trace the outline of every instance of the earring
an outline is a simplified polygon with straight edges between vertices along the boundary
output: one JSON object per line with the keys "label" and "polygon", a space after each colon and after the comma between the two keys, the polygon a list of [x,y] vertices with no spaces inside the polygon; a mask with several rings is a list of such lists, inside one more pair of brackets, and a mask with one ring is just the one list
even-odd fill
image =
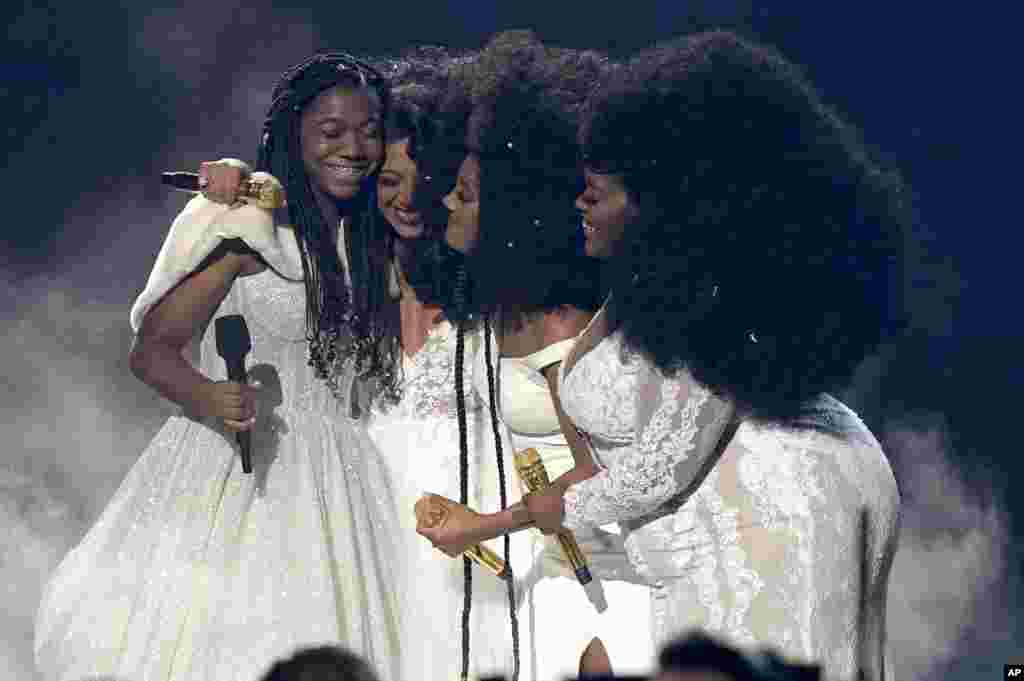
{"label": "earring", "polygon": [[397,263],[393,260],[389,268],[388,289],[390,297],[394,300],[398,300],[402,298],[402,293],[399,278]]}

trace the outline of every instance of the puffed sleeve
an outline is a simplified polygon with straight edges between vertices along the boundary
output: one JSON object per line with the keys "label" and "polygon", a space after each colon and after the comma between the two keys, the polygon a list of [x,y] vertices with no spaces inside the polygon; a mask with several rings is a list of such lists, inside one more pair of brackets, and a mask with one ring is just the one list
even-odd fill
{"label": "puffed sleeve", "polygon": [[275,227],[272,213],[252,205],[229,206],[213,202],[200,195],[192,199],[174,221],[159,253],[144,290],[133,304],[130,319],[133,330],[138,331],[147,312],[155,305],[177,284],[196,269],[209,254],[223,241],[229,239],[240,239],[259,254],[270,266],[286,278],[302,280],[301,261],[295,239],[288,228]]}
{"label": "puffed sleeve", "polygon": [[[676,507],[687,499],[704,479],[719,454],[718,444],[735,411],[733,404],[716,396],[699,384],[685,370],[670,378],[645,361],[638,373],[635,394],[624,399],[632,399],[635,416],[635,441],[611,457],[608,466],[592,477],[568,488],[564,496],[564,525],[571,530],[617,522],[627,522],[654,514],[667,504]],[[594,399],[616,399],[611,395],[594,395]]]}

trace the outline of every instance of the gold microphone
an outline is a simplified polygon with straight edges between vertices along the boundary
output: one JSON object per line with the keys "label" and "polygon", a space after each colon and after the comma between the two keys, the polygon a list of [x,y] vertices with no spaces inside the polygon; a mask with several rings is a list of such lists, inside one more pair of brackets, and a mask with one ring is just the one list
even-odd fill
{"label": "gold microphone", "polygon": [[462,555],[469,558],[478,565],[490,571],[496,576],[501,579],[508,579],[511,575],[504,561],[491,549],[481,544],[477,544],[466,550]]}
{"label": "gold microphone", "polygon": [[[264,172],[254,172],[248,177],[243,179],[238,189],[238,198],[243,201],[254,204],[263,209],[272,210],[286,206],[284,189],[280,182],[273,176]],[[178,190],[193,193],[200,193],[203,188],[200,184],[198,174],[189,172],[165,172],[160,175],[162,184]]]}
{"label": "gold microphone", "polygon": [[[539,455],[535,449],[530,448],[514,454],[514,463],[518,473],[530,492],[534,492],[549,486],[550,482],[547,472]],[[574,571],[577,579],[582,586],[591,582],[592,578],[584,555],[571,532],[567,530],[556,534],[557,539]]]}

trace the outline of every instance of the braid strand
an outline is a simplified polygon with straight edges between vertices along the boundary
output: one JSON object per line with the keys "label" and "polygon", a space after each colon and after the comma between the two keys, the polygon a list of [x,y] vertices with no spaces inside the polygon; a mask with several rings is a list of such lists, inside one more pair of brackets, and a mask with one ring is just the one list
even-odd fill
{"label": "braid strand", "polygon": [[[483,320],[485,357],[489,395],[489,406],[497,459],[501,510],[507,509],[507,497],[503,450],[497,411],[496,385],[491,350],[491,327],[489,319],[485,314]],[[511,565],[510,535],[506,534],[503,539],[504,558],[508,571],[507,587],[509,603],[509,614],[512,631],[513,653],[513,681],[518,681],[520,669],[519,632],[515,592],[515,581]]]}

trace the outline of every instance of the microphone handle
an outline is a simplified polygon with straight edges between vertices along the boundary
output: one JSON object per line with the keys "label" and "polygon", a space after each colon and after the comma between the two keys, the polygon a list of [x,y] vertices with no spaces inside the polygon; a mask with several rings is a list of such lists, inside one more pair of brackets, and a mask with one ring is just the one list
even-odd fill
{"label": "microphone handle", "polygon": [[483,544],[477,544],[464,551],[462,555],[466,556],[478,565],[488,570],[501,579],[507,579],[511,577],[511,572],[507,567],[506,563],[492,550]]}
{"label": "microphone handle", "polygon": [[575,538],[571,532],[561,532],[556,535],[557,539],[574,570],[575,575],[579,583],[584,586],[592,581],[592,577],[584,555]]}
{"label": "microphone handle", "polygon": [[[514,454],[514,464],[520,477],[530,492],[536,492],[550,485],[550,481],[542,460],[534,448],[529,448]],[[584,586],[592,581],[592,577],[584,555],[571,531],[566,530],[555,535],[570,564],[579,583]]]}
{"label": "microphone handle", "polygon": [[[236,433],[236,440],[239,445],[243,473],[252,474],[251,455],[251,431],[240,431]],[[247,378],[244,363],[244,356],[225,358],[225,360],[229,380],[244,384],[247,382]]]}
{"label": "microphone handle", "polygon": [[236,440],[239,445],[243,473],[248,474],[252,474],[251,453],[251,431],[240,431],[236,433]]}

